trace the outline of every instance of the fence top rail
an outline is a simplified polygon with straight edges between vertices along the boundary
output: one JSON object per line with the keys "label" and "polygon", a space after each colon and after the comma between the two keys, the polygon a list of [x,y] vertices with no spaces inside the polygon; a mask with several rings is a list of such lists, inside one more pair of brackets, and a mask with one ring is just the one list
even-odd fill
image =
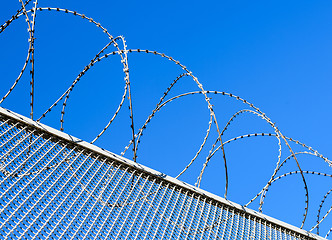
{"label": "fence top rail", "polygon": [[211,193],[169,176],[165,174],[147,167],[118,155],[99,147],[60,131],[41,123],[32,120],[26,117],[4,108],[0,107],[0,117],[10,119],[21,123],[42,132],[45,132],[57,138],[59,138],[74,145],[77,145],[83,148],[110,159],[119,163],[146,173],[167,182],[169,182],[181,188],[189,190],[196,193],[201,196],[209,198],[236,210],[261,219],[274,225],[276,225],[291,231],[292,232],[314,239],[323,240],[325,238],[281,221],[243,206]]}

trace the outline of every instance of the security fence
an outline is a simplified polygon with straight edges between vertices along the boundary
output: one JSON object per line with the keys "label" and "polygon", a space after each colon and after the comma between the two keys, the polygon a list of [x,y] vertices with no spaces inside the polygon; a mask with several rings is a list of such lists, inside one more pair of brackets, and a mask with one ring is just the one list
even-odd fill
{"label": "security fence", "polygon": [[146,167],[39,123],[5,109],[0,108],[0,221],[0,239],[34,238],[117,239],[324,239],[318,236],[241,206]]}

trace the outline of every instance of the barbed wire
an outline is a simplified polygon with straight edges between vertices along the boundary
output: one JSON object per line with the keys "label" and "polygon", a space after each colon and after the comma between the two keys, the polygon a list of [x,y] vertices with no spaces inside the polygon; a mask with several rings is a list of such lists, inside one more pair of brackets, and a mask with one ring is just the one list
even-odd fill
{"label": "barbed wire", "polygon": [[332,227],[331,227],[325,236],[325,238],[327,238],[331,232],[332,231]]}
{"label": "barbed wire", "polygon": [[[300,173],[300,171],[293,171],[281,175],[275,178],[271,183],[271,184],[276,181],[288,176],[294,175]],[[332,175],[330,174],[324,173],[313,171],[303,171],[304,174],[310,174],[315,175],[328,177],[332,178]],[[311,231],[318,227],[321,223],[329,214],[332,210],[332,205],[329,210],[327,212],[322,218],[322,219],[317,222],[317,224],[312,227],[310,231]],[[328,236],[329,232],[328,232],[326,237]]]}
{"label": "barbed wire", "polygon": [[[27,1],[24,3],[20,0],[21,5],[22,3],[22,8],[19,10],[17,12],[10,20],[6,21],[6,23],[1,26],[1,30],[0,33],[2,33],[3,32],[5,28],[9,26],[11,22],[18,18],[20,15],[24,15],[26,17],[25,20],[27,22],[28,28],[29,37],[28,40],[29,44],[27,57],[21,70],[18,77],[16,79],[13,84],[5,95],[1,98],[0,103],[1,104],[9,95],[14,89],[18,83],[22,76],[28,64],[30,58],[31,52],[32,41],[31,40],[30,21],[28,16],[28,12],[25,10],[25,6],[30,2],[28,1]],[[23,14],[20,12],[23,11]]]}
{"label": "barbed wire", "polygon": [[[323,204],[324,204],[326,199],[328,196],[332,191],[332,189],[331,189],[324,195],[323,199],[322,199],[317,212],[317,217],[316,224],[317,222],[316,229],[317,229],[316,233],[319,234],[320,218],[321,208],[322,210]],[[311,231],[315,229],[313,228],[312,228]]]}
{"label": "barbed wire", "polygon": [[[262,114],[255,112],[251,110],[241,110],[232,116],[232,117],[226,125],[222,133],[224,133],[232,120],[239,114],[245,112],[249,112],[254,113],[258,116],[263,117],[261,118],[267,120],[275,130],[278,133],[278,129],[273,125],[269,119],[264,116],[266,116],[263,112]],[[195,185],[196,186],[200,187],[200,183],[202,179],[202,176],[211,158],[215,153],[216,151],[220,149],[222,145],[220,145],[213,153],[209,154],[206,161],[203,165],[203,167]],[[270,183],[273,179],[277,172],[278,166],[280,162],[281,152],[281,146],[280,139],[278,134],[273,134],[273,136],[276,136],[278,138],[279,152],[277,165],[275,170],[269,181],[262,191],[264,192],[268,187]],[[197,91],[195,92],[191,92],[182,94],[174,97],[166,101],[161,105],[157,107],[158,112],[159,111],[161,107],[165,106],[168,103],[172,101],[181,97],[187,96],[195,94],[202,93],[201,91]],[[235,97],[237,100],[241,100],[243,102],[247,104],[251,107],[255,108],[259,110],[258,108],[254,107],[254,105],[245,100],[240,98],[240,97],[228,93],[215,91],[207,91],[207,93],[211,93],[218,94],[227,95],[231,97]],[[308,209],[309,199],[308,189],[305,181],[303,176],[305,190],[306,188],[306,204],[304,218],[301,227],[303,227],[307,215]],[[180,174],[181,174],[189,168],[189,166],[193,163],[193,159],[185,168]],[[262,200],[261,198],[259,211],[261,212],[262,211],[263,199]],[[259,194],[255,196],[253,200],[249,202],[246,206],[247,206],[261,194]],[[257,134],[253,134],[252,136],[257,136]],[[239,138],[236,138],[232,140],[235,140]],[[248,136],[251,137],[250,133]]]}
{"label": "barbed wire", "polygon": [[[286,139],[272,121],[267,117],[265,113],[261,112],[261,110],[253,105],[253,104],[240,97],[233,94],[229,93],[214,91],[214,93],[217,93],[230,96],[235,98],[239,100],[253,108],[265,118],[271,125],[275,130],[276,134],[280,135],[280,136],[284,141],[286,145],[289,149],[290,151],[293,155],[294,159],[296,162],[297,166],[300,170],[301,172],[301,168],[299,163],[294,154],[292,149],[289,145]],[[154,51],[149,50],[133,49],[129,49],[128,52],[134,52],[151,53],[166,58],[171,61],[172,61],[178,65],[180,65],[183,70],[187,71],[188,74],[193,77],[194,81],[196,79],[195,78],[188,69],[184,66],[178,61],[177,61],[163,53],[161,53]],[[221,142],[221,148],[223,151],[223,156],[225,164],[225,172],[227,180],[226,179],[226,184],[225,197],[227,196],[228,180],[227,168],[226,159],[223,147],[223,145]],[[303,181],[308,195],[307,185],[303,174],[301,174],[302,178]],[[219,129],[219,128],[215,122],[220,140],[221,140],[221,135]],[[207,97],[206,95],[207,91],[201,91],[202,95],[203,94]],[[204,163],[203,168],[203,173],[206,166]],[[280,159],[277,163],[277,168],[280,161]],[[212,115],[215,116],[214,113],[211,112]],[[198,83],[198,86],[200,86],[200,83]],[[301,228],[304,225],[302,224]],[[208,100],[208,104],[210,104],[209,102]],[[306,210],[308,207],[307,205]],[[306,219],[306,214],[305,217]]]}
{"label": "barbed wire", "polygon": [[[204,162],[196,181],[195,186],[200,187],[203,175],[209,163],[221,148],[225,175],[225,188],[224,197],[227,198],[229,182],[226,156],[224,146],[237,140],[253,137],[271,136],[277,138],[278,144],[278,154],[275,167],[270,178],[263,188],[244,206],[248,206],[260,196],[258,211],[262,212],[264,201],[271,184],[284,177],[300,173],[305,191],[305,206],[301,228],[304,224],[308,215],[309,199],[309,191],[304,174],[311,174],[332,177],[331,174],[309,171],[303,171],[296,155],[306,154],[316,156],[322,159],[331,167],[332,162],[308,145],[283,135],[275,124],[265,113],[248,101],[234,94],[221,91],[206,91],[202,84],[194,74],[184,65],[170,56],[156,51],[137,49],[127,49],[126,41],[123,36],[113,37],[107,29],[93,19],[75,11],[61,8],[47,7],[37,7],[38,0],[34,1],[31,9],[25,9],[32,0],[19,0],[21,7],[10,19],[0,26],[0,33],[4,32],[13,21],[21,17],[25,17],[28,31],[28,53],[20,73],[4,96],[0,99],[0,105],[11,94],[18,84],[30,61],[30,118],[34,121],[35,70],[35,31],[37,11],[54,12],[59,12],[73,15],[92,23],[106,34],[109,41],[91,60],[83,69],[67,89],[36,121],[40,122],[48,113],[62,101],[62,108],[60,114],[60,130],[64,132],[64,119],[70,95],[74,88],[80,81],[87,71],[101,61],[112,55],[119,55],[124,73],[124,90],[119,104],[112,116],[105,126],[90,143],[95,143],[107,130],[117,117],[127,97],[128,101],[131,135],[130,141],[121,153],[122,157],[132,145],[133,162],[137,162],[137,152],[144,132],[154,116],[167,104],[183,97],[198,94],[203,95],[206,104],[209,111],[209,119],[206,133],[194,156],[176,177],[178,178],[189,169],[202,152],[208,141],[214,125],[217,137],[213,143]],[[176,78],[164,92],[162,96],[142,126],[136,132],[135,125],[132,92],[129,72],[128,53],[143,53],[155,55],[169,60],[180,67],[183,72]],[[37,170],[34,164],[25,169],[26,164],[38,150],[30,147],[43,136],[33,138],[33,131],[24,134],[18,138],[17,144],[28,139],[30,144],[22,150],[19,154],[27,153],[23,164],[10,172],[5,169],[15,158],[6,163],[6,152],[1,159],[1,172],[5,174],[5,179],[12,178],[18,180],[25,176],[36,176],[43,171],[49,170],[53,171],[63,163],[68,163],[68,168],[70,160],[64,160],[53,164],[49,163]],[[249,113],[261,118],[272,127],[275,133],[250,133],[235,137],[225,141],[221,138],[231,125],[235,118],[244,113]],[[210,94],[228,96],[248,106],[252,109],[243,109],[233,114],[222,130],[217,121],[217,117],[211,102]],[[126,199],[119,202],[111,203],[100,198],[107,187],[111,172],[105,171],[104,184],[99,193],[95,194],[93,190],[88,190],[88,184],[82,184],[72,169],[73,173],[71,178],[76,179],[77,183],[83,189],[82,194],[88,194],[98,200],[103,206],[107,206],[112,208],[129,206],[142,201],[148,201],[151,196],[155,197],[158,190],[149,192],[133,201],[129,201],[129,192]],[[195,82],[199,90],[180,94],[166,99],[175,85],[183,78],[188,76]],[[332,210],[332,206],[320,220],[320,213],[325,200],[332,190],[329,190],[324,196],[318,209],[317,221],[310,231],[316,228],[318,234],[320,225]],[[287,161],[293,157],[298,169],[276,177],[277,174]],[[216,219],[212,225],[207,225],[195,230],[195,235],[220,224],[220,219]],[[175,221],[168,219],[170,224],[185,228],[183,221],[180,216]],[[310,151],[294,152],[289,142],[302,146],[302,147]],[[290,153],[288,157],[282,161],[282,144],[286,145]],[[137,179],[136,183],[133,178],[131,186],[143,187]],[[106,53],[111,45],[117,50]],[[190,205],[184,205],[186,215]],[[190,235],[192,230],[184,229]],[[100,167],[104,164],[106,160],[102,160]],[[38,147],[41,147],[48,142],[46,141]],[[332,230],[331,228],[326,235],[327,237]],[[80,152],[75,158],[83,154]],[[122,46],[118,45],[119,40]]]}
{"label": "barbed wire", "polygon": [[16,14],[12,15],[12,17],[5,22],[5,23],[0,26],[0,33],[4,31],[6,27],[7,28],[15,19],[17,19],[19,14],[24,10],[24,7],[31,1],[33,0],[26,0],[23,5],[25,6],[23,7],[23,6],[18,10],[17,10]]}
{"label": "barbed wire", "polygon": [[134,49],[130,49],[127,51],[131,52],[146,53],[152,53],[152,54],[160,56],[169,60],[173,62],[177,65],[181,67],[181,69],[185,71],[189,76],[191,76],[194,81],[200,89],[205,98],[205,100],[208,106],[209,111],[213,118],[213,121],[215,125],[219,140],[221,144],[222,153],[224,162],[225,178],[225,192],[224,197],[227,198],[228,186],[228,174],[226,157],[222,142],[221,134],[217,120],[212,104],[210,103],[210,99],[207,95],[207,91],[203,88],[203,85],[199,82],[197,77],[194,76],[192,72],[187,69],[187,67],[182,64],[178,61],[167,55],[163,53],[160,53],[156,51],[146,50]]}

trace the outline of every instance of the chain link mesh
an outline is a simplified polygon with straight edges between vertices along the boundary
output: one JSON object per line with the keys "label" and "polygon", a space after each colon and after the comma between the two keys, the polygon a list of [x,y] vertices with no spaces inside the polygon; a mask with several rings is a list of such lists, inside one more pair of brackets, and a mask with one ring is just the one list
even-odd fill
{"label": "chain link mesh", "polygon": [[99,239],[321,239],[316,235],[307,233],[303,230],[295,231],[265,218],[264,215],[255,214],[201,193],[191,186],[187,188],[177,184],[177,180],[152,173],[135,163],[127,164],[114,155],[100,153],[86,147],[82,144],[64,138],[55,131],[51,132],[35,126],[27,120],[20,120],[5,114],[3,109],[0,113],[0,168],[0,239],[17,238],[30,239],[34,238]]}

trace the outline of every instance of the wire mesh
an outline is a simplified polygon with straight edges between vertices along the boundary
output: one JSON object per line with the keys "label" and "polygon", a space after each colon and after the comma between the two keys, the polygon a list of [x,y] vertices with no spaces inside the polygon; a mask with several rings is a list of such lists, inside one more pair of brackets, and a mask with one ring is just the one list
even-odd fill
{"label": "wire mesh", "polygon": [[17,117],[3,109],[0,109],[0,155],[1,159],[0,186],[0,239],[36,238],[45,239],[51,238],[80,239],[321,239],[318,236],[276,221],[275,222],[261,214],[251,212],[245,208],[241,208],[203,193],[191,186],[177,183],[181,181],[150,172],[149,169],[128,160],[124,162],[122,158],[102,150],[94,151],[88,143],[81,143],[72,137],[67,137],[62,133],[22,117]]}

